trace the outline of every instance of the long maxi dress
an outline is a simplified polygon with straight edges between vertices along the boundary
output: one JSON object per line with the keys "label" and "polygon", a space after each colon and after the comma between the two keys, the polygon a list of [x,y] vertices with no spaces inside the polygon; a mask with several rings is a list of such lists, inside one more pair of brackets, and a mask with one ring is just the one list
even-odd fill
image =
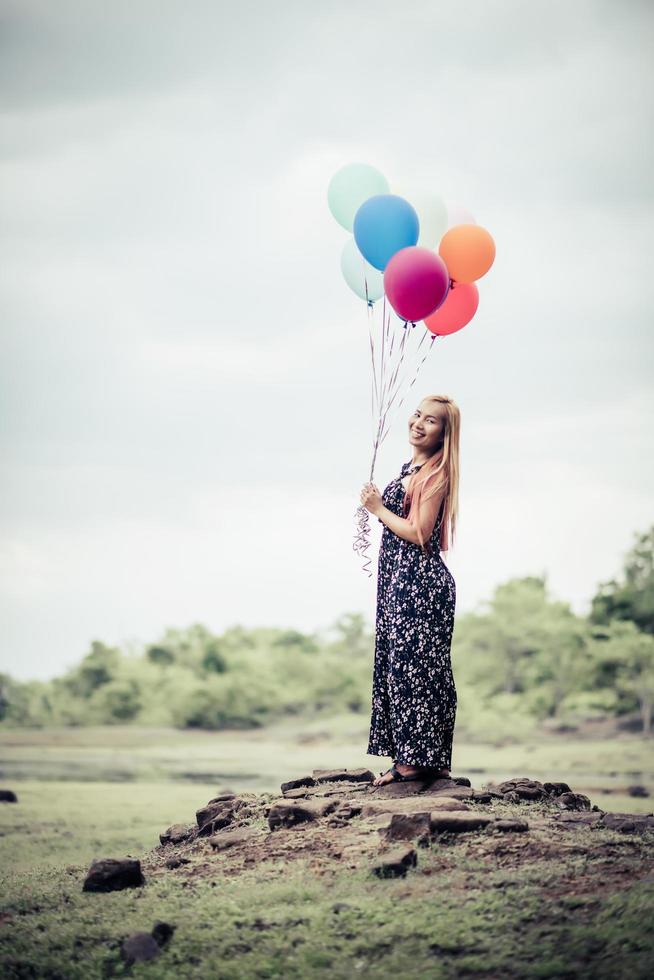
{"label": "long maxi dress", "polygon": [[[371,721],[367,754],[392,757],[395,762],[438,769],[451,769],[457,698],[450,657],[456,599],[456,581],[440,556],[439,539],[443,516],[442,504],[430,540],[432,555],[425,555],[419,545],[405,540],[384,525],[379,554]],[[382,498],[386,507],[401,517],[405,489],[401,481],[412,467],[411,461],[402,466],[400,474],[385,487]]]}

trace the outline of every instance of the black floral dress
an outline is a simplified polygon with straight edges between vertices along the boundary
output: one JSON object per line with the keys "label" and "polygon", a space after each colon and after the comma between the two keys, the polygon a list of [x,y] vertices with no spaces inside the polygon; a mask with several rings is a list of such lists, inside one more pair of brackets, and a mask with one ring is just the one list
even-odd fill
{"label": "black floral dress", "polygon": [[[443,513],[442,505],[430,539],[432,555],[425,555],[419,546],[400,537],[384,525],[379,553],[376,616],[376,634],[372,694],[372,711],[367,754],[385,756],[409,765],[450,769],[457,700],[450,656],[456,600],[455,580],[440,556],[439,542]],[[412,467],[411,461],[402,466],[400,475],[389,483],[382,495],[384,505],[401,517],[405,490],[401,481]]]}

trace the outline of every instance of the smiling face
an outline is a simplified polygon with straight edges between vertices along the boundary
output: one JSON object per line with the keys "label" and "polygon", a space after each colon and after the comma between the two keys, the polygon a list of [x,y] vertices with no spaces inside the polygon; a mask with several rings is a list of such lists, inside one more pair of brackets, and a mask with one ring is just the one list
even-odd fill
{"label": "smiling face", "polygon": [[411,446],[430,456],[440,444],[443,425],[443,419],[439,403],[425,398],[408,420],[409,430],[409,441]]}

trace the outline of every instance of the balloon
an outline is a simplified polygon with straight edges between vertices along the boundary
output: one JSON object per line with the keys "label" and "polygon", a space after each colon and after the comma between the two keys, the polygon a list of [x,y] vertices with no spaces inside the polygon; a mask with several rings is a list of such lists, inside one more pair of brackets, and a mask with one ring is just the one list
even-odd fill
{"label": "balloon", "polygon": [[447,207],[448,221],[448,228],[460,224],[477,224],[472,214],[465,208],[457,204],[448,203]]}
{"label": "balloon", "polygon": [[436,250],[441,239],[448,227],[448,214],[446,206],[442,198],[437,194],[422,186],[418,187],[411,185],[409,187],[393,188],[393,193],[397,193],[409,202],[417,212],[420,227],[418,240],[416,244]]}
{"label": "balloon", "polygon": [[463,328],[474,316],[477,310],[479,301],[479,293],[477,287],[474,283],[467,283],[453,282],[450,286],[446,299],[436,311],[424,319],[425,324],[432,333],[438,335],[445,335],[453,333]]}
{"label": "balloon", "polygon": [[362,163],[350,163],[338,170],[333,176],[330,181],[327,194],[330,211],[338,222],[348,231],[352,231],[354,217],[361,204],[371,196],[388,193],[389,188],[388,181],[380,171],[370,165]]}
{"label": "balloon", "polygon": [[354,238],[359,249],[369,263],[382,272],[392,256],[401,249],[416,245],[419,235],[419,220],[415,209],[404,199],[396,195],[388,194],[380,194],[369,198],[358,208],[354,220]]}
{"label": "balloon", "polygon": [[382,296],[384,291],[382,273],[367,262],[359,251],[353,237],[350,237],[346,242],[341,255],[341,267],[344,278],[352,290],[362,299],[374,302]]}
{"label": "balloon", "polygon": [[475,224],[461,224],[449,229],[442,239],[438,250],[447,267],[451,278],[457,282],[472,282],[482,277],[492,266],[495,256],[495,242],[487,230]]}
{"label": "balloon", "polygon": [[429,249],[419,246],[411,246],[402,249],[392,256],[384,273],[384,287],[391,306],[402,319],[412,322],[423,319],[435,311],[445,300],[449,286],[449,273],[444,261],[439,255]]}

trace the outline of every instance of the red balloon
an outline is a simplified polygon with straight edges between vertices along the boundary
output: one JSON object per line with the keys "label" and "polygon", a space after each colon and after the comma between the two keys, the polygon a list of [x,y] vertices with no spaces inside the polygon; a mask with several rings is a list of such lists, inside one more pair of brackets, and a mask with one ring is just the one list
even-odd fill
{"label": "red balloon", "polygon": [[425,318],[424,323],[432,333],[439,335],[445,335],[453,333],[463,328],[473,317],[477,311],[479,300],[478,289],[474,283],[464,283],[452,282],[446,298],[442,305],[432,314]]}
{"label": "red balloon", "polygon": [[404,320],[414,322],[423,319],[435,311],[443,303],[449,288],[449,274],[444,261],[439,255],[427,248],[420,246],[409,246],[399,250],[391,257],[384,271],[384,290],[393,309]]}

